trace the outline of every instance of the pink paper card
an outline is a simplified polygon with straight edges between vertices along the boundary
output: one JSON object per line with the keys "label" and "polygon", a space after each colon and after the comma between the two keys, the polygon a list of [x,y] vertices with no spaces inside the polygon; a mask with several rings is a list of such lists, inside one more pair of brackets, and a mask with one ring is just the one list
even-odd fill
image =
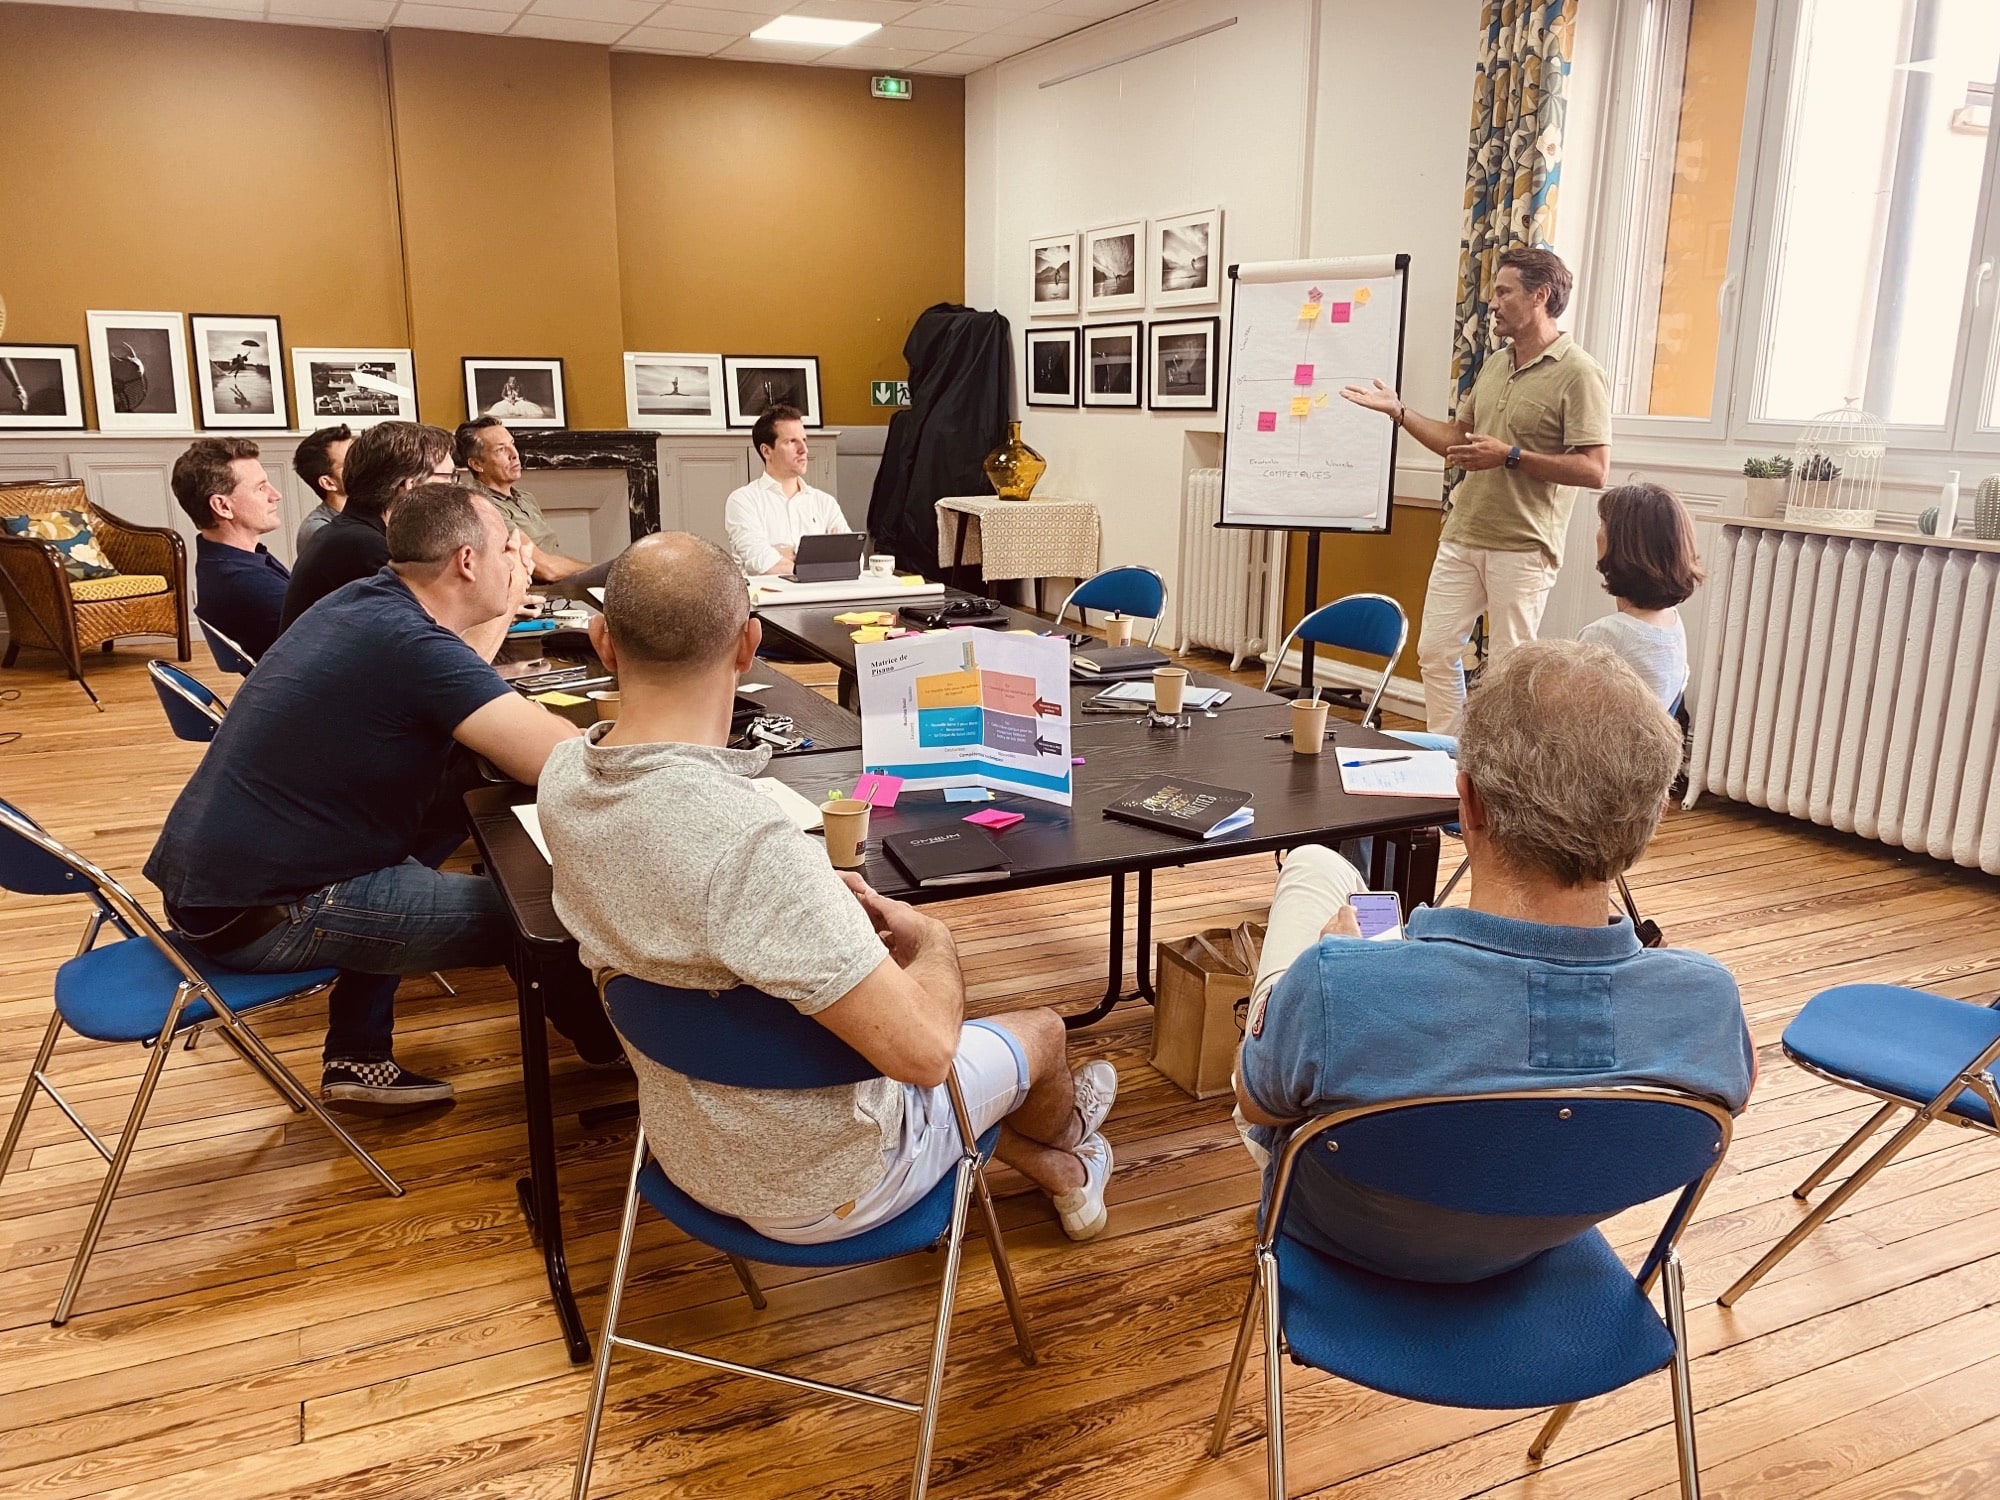
{"label": "pink paper card", "polygon": [[1329,322],[1334,323],[1349,323],[1351,316],[1351,302],[1334,302],[1329,305]]}
{"label": "pink paper card", "polygon": [[887,808],[895,806],[903,783],[902,778],[879,773],[865,773],[857,779],[853,794],[854,800],[866,802],[871,806]]}
{"label": "pink paper card", "polygon": [[1277,424],[1277,412],[1268,410],[1259,412],[1257,416],[1257,432],[1275,432]]}
{"label": "pink paper card", "polygon": [[1308,363],[1296,364],[1294,375],[1294,385],[1304,387],[1313,384],[1315,365]]}
{"label": "pink paper card", "polygon": [[963,821],[985,827],[996,832],[1024,820],[1024,814],[1005,811],[995,808],[966,816]]}

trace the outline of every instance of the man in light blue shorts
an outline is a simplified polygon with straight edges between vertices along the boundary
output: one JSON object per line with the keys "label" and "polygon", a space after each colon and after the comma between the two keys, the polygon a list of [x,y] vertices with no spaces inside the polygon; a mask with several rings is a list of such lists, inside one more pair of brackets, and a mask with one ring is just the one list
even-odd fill
{"label": "man in light blue shorts", "polygon": [[592,640],[621,685],[621,714],[550,759],[539,784],[540,816],[554,866],[556,908],[593,970],[622,972],[666,986],[720,991],[744,984],[788,1001],[841,1038],[882,1071],[861,1083],[803,1091],[750,1090],[691,1079],[630,1050],[648,1142],[666,1175],[698,1201],[780,1241],[811,1244],[851,1237],[898,1215],[955,1168],[962,1148],[944,1080],[955,1070],[975,1132],[1002,1125],[997,1155],[1047,1193],[1072,1239],[1101,1233],[1113,1153],[1100,1131],[1117,1090],[1116,1069],[1100,1059],[1070,1071],[1061,1016],[1045,1008],[965,1021],[963,980],[951,934],[942,922],[832,869],[824,848],[752,784],[770,751],[726,749],[736,679],[754,660],[762,629],[749,612],[740,569],[714,544],[674,532],[638,541],[612,567]]}

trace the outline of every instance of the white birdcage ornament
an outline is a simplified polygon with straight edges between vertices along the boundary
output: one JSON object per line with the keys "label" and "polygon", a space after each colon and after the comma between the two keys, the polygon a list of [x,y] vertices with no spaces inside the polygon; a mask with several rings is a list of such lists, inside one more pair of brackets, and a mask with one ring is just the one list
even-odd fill
{"label": "white birdcage ornament", "polygon": [[1794,461],[1786,493],[1785,519],[1822,527],[1865,530],[1874,527],[1886,441],[1885,424],[1877,417],[1862,410],[1852,397],[1842,408],[1821,413],[1813,419],[1795,445]]}

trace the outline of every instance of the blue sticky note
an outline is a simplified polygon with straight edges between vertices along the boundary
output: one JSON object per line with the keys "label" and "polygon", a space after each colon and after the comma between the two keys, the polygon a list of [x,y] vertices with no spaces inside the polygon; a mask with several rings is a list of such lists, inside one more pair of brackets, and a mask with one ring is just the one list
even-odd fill
{"label": "blue sticky note", "polygon": [[979,786],[954,786],[943,788],[946,802],[983,802],[991,799],[991,793],[987,788]]}

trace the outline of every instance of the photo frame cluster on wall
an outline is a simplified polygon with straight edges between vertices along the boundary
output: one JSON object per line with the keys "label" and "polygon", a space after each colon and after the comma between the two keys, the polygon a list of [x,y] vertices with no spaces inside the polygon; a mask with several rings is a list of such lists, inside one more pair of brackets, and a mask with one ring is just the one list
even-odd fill
{"label": "photo frame cluster on wall", "polygon": [[751,428],[770,406],[789,405],[801,411],[807,429],[823,427],[818,361],[816,356],[725,355],[710,353],[627,352],[624,357],[628,426],[642,429],[715,432]]}
{"label": "photo frame cluster on wall", "polygon": [[1093,317],[1101,314],[1157,308],[1202,306],[1219,303],[1221,296],[1223,210],[1210,208],[1150,221],[1139,219],[1029,241],[1030,317]]}
{"label": "photo frame cluster on wall", "polygon": [[1040,408],[1085,408],[1213,411],[1218,407],[1220,324],[1219,315],[1141,323],[1136,321],[1060,328],[1028,328],[1023,335],[1027,405]]}

